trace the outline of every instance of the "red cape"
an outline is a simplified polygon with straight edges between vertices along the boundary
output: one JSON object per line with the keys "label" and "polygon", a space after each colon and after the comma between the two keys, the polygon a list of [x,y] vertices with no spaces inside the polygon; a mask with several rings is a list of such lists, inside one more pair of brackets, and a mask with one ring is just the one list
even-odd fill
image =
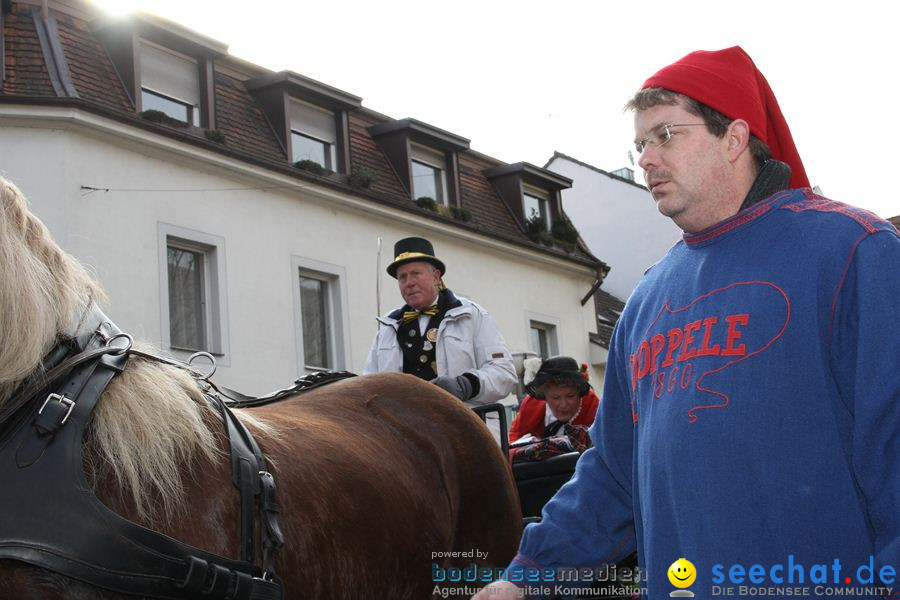
{"label": "red cape", "polygon": [[[529,433],[539,438],[543,437],[545,426],[546,402],[527,394],[523,401],[509,431],[509,441],[512,442]],[[588,393],[583,396],[581,410],[571,424],[589,426],[594,422],[600,400],[593,390],[589,389]]]}

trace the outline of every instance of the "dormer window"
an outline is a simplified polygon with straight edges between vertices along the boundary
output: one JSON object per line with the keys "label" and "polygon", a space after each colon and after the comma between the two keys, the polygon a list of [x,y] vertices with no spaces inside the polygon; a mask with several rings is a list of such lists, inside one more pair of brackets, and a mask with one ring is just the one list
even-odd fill
{"label": "dormer window", "polygon": [[144,40],[140,40],[141,90],[141,110],[158,110],[173,118],[199,127],[201,122],[199,69],[198,60]]}
{"label": "dormer window", "polygon": [[446,159],[444,153],[413,142],[410,146],[411,171],[413,194],[414,199],[426,197],[434,200],[440,204],[447,204],[447,196]]}
{"label": "dormer window", "polygon": [[508,165],[501,165],[484,170],[484,174],[492,184],[496,191],[519,221],[525,231],[536,233],[534,225],[541,224],[540,231],[551,233],[554,223],[561,218],[562,212],[560,190],[571,187],[572,180],[548,170],[522,162]]}
{"label": "dormer window", "polygon": [[339,173],[348,173],[350,161],[349,112],[361,107],[361,98],[289,71],[261,75],[245,81],[245,85],[259,103],[269,122],[276,137],[283,147],[287,158],[293,164],[303,161],[313,161],[325,169]]}
{"label": "dormer window", "polygon": [[105,47],[128,95],[138,113],[150,110],[160,111],[169,117],[196,127],[215,129],[214,72],[214,60],[227,54],[227,46],[170,21],[149,14],[137,14],[125,19],[105,18],[90,23],[92,28]]}
{"label": "dormer window", "polygon": [[531,222],[536,222],[539,218],[542,225],[543,230],[550,232],[552,227],[549,205],[550,203],[548,191],[525,184],[523,187],[523,206],[525,219],[526,223]]}
{"label": "dormer window", "polygon": [[403,119],[381,123],[370,128],[369,132],[383,151],[413,201],[423,198],[430,198],[439,204],[460,207],[458,152],[469,148],[469,140],[413,119]]}
{"label": "dormer window", "polygon": [[336,142],[337,138],[336,125],[336,117],[334,112],[291,97],[290,102],[290,118],[292,162],[307,160],[314,161],[326,169],[337,171]]}

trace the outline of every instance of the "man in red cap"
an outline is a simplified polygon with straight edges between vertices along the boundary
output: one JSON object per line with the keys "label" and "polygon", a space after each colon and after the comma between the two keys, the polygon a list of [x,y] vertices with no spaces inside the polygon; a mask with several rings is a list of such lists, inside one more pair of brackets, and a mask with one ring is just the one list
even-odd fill
{"label": "man in red cap", "polygon": [[786,595],[871,597],[895,588],[900,562],[900,344],[896,326],[900,308],[900,236],[894,227],[870,213],[813,193],[787,125],[768,83],[744,51],[736,47],[714,52],[694,52],[654,74],[626,105],[635,112],[635,144],[649,189],[660,210],[684,230],[684,238],[647,272],[626,305],[611,342],[601,410],[590,433],[596,445],[582,456],[573,479],[546,505],[541,523],[529,526],[505,578],[477,596],[479,600],[528,591],[530,597],[543,597],[576,581],[605,581],[603,566],[637,552],[640,568],[636,585],[652,598],[692,596],[782,597]]}

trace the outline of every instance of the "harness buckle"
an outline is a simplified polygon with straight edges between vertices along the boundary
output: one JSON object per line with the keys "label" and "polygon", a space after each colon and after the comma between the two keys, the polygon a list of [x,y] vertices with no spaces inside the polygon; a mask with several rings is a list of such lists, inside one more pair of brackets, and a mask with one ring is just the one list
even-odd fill
{"label": "harness buckle", "polygon": [[57,400],[62,406],[66,408],[66,412],[62,419],[58,422],[60,426],[64,424],[72,413],[75,403],[75,402],[64,395],[56,394],[58,393],[51,393],[45,400],[38,412],[40,416],[51,400]]}

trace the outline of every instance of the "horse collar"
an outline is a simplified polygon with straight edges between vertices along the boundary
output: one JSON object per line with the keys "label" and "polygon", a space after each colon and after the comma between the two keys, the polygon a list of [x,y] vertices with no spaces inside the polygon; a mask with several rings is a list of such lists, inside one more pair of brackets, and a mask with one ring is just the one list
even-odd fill
{"label": "horse collar", "polygon": [[[15,419],[5,411],[0,426],[6,429],[0,440],[0,531],[0,559],[12,559],[52,571],[112,592],[165,599],[186,600],[200,596],[223,600],[279,600],[284,596],[280,582],[263,576],[263,569],[246,560],[231,560],[200,550],[129,521],[108,508],[96,497],[85,479],[82,464],[82,437],[92,412],[110,380],[125,368],[130,350],[130,337],[123,333],[94,306],[88,316],[92,325],[84,332],[60,341],[45,360],[46,372],[28,379],[13,402]],[[233,463],[265,472],[264,460],[251,436],[223,403],[219,402],[232,441]],[[263,496],[260,508],[275,512],[274,485],[262,480],[257,487]],[[234,455],[237,435],[250,450]],[[125,338],[127,347],[112,343]],[[274,537],[280,543],[280,529]]]}

